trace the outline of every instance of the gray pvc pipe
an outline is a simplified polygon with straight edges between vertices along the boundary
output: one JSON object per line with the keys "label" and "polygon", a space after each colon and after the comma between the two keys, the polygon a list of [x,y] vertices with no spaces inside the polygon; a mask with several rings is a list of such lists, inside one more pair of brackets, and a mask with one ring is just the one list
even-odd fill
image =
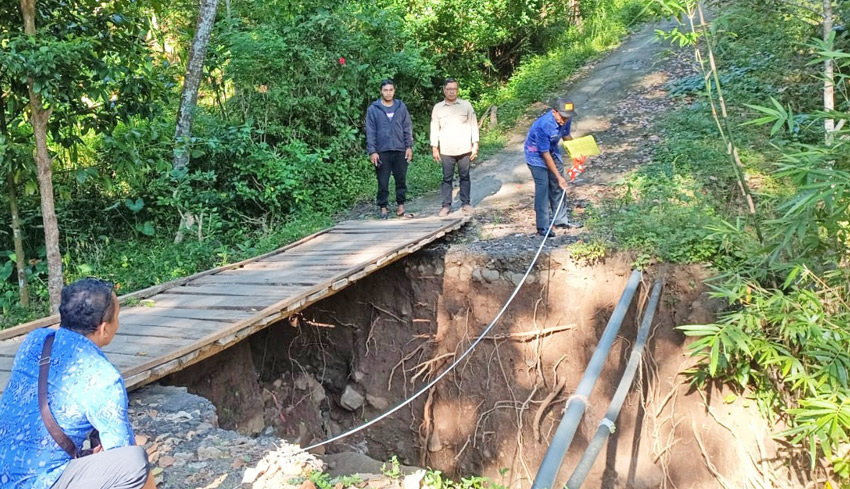
{"label": "gray pvc pipe", "polygon": [[590,443],[566,485],[566,489],[579,489],[585,480],[595,461],[615,427],[614,423],[618,417],[619,413],[632,384],[636,372],[641,362],[643,350],[646,344],[651,324],[655,315],[663,283],[659,278],[654,285],[648,305],[638,332],[637,338],[626,368],[620,382],[607,411]]}
{"label": "gray pvc pipe", "polygon": [[587,401],[606,361],[609,352],[627,312],[633,296],[641,280],[641,271],[634,270],[592,356],[575,392],[570,398],[567,403],[566,411],[541,464],[531,489],[552,489],[566,453],[571,443],[585,409]]}

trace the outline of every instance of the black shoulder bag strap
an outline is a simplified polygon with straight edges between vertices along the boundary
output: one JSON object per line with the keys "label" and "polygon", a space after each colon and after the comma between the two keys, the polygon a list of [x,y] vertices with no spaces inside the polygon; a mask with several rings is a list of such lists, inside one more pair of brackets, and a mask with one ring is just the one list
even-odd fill
{"label": "black shoulder bag strap", "polygon": [[47,395],[48,387],[48,376],[51,358],[50,355],[55,337],[55,333],[51,333],[45,339],[41,357],[39,361],[38,400],[42,419],[49,433],[60,447],[70,455],[72,459],[79,458],[80,453],[73,441],[69,438],[58,424],[52,414],[48,405]]}

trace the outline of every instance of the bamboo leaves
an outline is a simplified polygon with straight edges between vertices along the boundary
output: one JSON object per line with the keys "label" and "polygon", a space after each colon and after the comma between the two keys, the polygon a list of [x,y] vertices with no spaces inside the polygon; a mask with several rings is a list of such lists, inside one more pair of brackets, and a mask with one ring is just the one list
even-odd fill
{"label": "bamboo leaves", "polygon": [[770,99],[774,107],[768,107],[750,104],[744,104],[744,105],[765,115],[761,117],[744,122],[742,125],[760,125],[773,123],[769,135],[773,136],[779,132],[785,125],[789,134],[793,134],[797,132],[793,111],[790,106],[784,107],[773,96]]}

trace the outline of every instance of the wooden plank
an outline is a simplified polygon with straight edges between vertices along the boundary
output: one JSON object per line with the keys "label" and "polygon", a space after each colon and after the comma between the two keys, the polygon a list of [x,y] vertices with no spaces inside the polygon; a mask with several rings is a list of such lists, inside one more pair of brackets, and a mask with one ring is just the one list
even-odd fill
{"label": "wooden plank", "polygon": [[[342,243],[350,242],[349,238],[344,234],[333,233],[333,229],[329,231],[319,239],[314,240],[308,243],[303,244],[295,248],[291,248],[286,251],[291,251],[294,249],[298,249],[307,246],[322,247]],[[397,236],[399,234],[383,232],[380,230],[375,230],[371,236],[365,236],[359,239],[358,242],[369,243],[379,243],[385,240],[388,235],[393,236]]]}
{"label": "wooden plank", "polygon": [[198,339],[206,335],[222,329],[227,329],[229,324],[220,324],[216,323],[209,325],[203,322],[198,322],[190,327],[176,328],[165,326],[138,324],[128,324],[119,326],[119,330],[117,336],[138,337],[147,336],[183,339],[182,338]]}
{"label": "wooden plank", "polygon": [[197,340],[186,336],[176,338],[172,337],[152,336],[132,336],[124,334],[120,330],[110,343],[102,350],[107,351],[127,352],[139,348],[145,348],[158,347],[157,351],[177,345],[189,344]]}
{"label": "wooden plank", "polygon": [[11,372],[1,371],[0,372],[0,393],[2,393],[5,389],[8,382],[9,381]]}
{"label": "wooden plank", "polygon": [[464,220],[467,216],[462,217],[440,218],[435,217],[412,219],[371,220],[363,221],[354,220],[341,222],[329,230],[331,232],[342,229],[359,228],[391,229],[402,228],[409,229],[428,226],[442,228],[455,222]]}
{"label": "wooden plank", "polygon": [[130,327],[134,324],[142,326],[157,326],[173,328],[191,328],[196,327],[205,328],[226,327],[236,320],[227,321],[227,320],[220,321],[204,320],[185,318],[151,315],[127,315],[120,318],[120,324],[122,329],[126,326]]}
{"label": "wooden plank", "polygon": [[186,285],[169,289],[168,294],[175,294],[207,295],[230,296],[250,296],[271,297],[280,299],[289,295],[294,292],[296,293],[300,290],[296,287],[266,286],[255,286],[245,285],[233,286],[210,284],[201,284],[191,283]]}
{"label": "wooden plank", "polygon": [[337,250],[329,249],[320,249],[322,248],[313,249],[293,250],[283,255],[289,257],[325,257],[326,261],[330,262],[336,257],[348,255],[376,255],[388,250],[392,249],[393,246],[385,246],[373,248],[357,248]]}
{"label": "wooden plank", "polygon": [[[250,317],[254,314],[249,311],[225,310],[214,310],[183,308],[165,308],[157,307],[154,303],[149,306],[136,307],[126,310],[126,313],[141,316],[159,316],[177,318],[192,319],[202,321],[233,322],[246,319]],[[124,311],[123,309],[119,318],[123,318]]]}
{"label": "wooden plank", "polygon": [[[341,270],[323,270],[303,271],[299,273],[293,272],[269,274],[249,273],[219,277],[220,281],[210,278],[208,283],[229,283],[229,280],[235,278],[242,279],[244,278],[251,279],[247,285],[254,284],[257,286],[291,288],[309,287],[328,280],[333,277],[351,268]],[[286,297],[282,295],[277,298]]]}
{"label": "wooden plank", "polygon": [[423,226],[414,228],[401,228],[391,229],[393,228],[380,229],[356,227],[335,229],[331,234],[340,239],[348,239],[352,240],[371,239],[371,236],[382,236],[387,238],[391,238],[403,236],[409,236],[420,233],[428,233],[444,228],[439,226]]}
{"label": "wooden plank", "polygon": [[[304,268],[343,268],[351,266],[357,262],[357,257],[353,255],[348,255],[353,261],[348,259],[340,260],[339,258],[333,259],[318,255],[309,257],[292,255],[293,256],[285,256],[281,255],[280,259],[269,259],[261,263],[254,264],[238,269],[241,270],[247,270],[267,268],[272,269],[276,268],[275,264],[279,263],[283,266],[297,265]],[[259,266],[266,264],[270,265],[266,267]]]}
{"label": "wooden plank", "polygon": [[366,235],[354,236],[346,234],[329,234],[335,239],[322,243],[316,243],[312,242],[283,252],[282,254],[292,253],[304,249],[329,249],[359,247],[370,247],[379,246],[385,243],[393,241],[403,241],[409,239],[409,233],[400,232],[386,233],[377,232]]}
{"label": "wooden plank", "polygon": [[[343,269],[349,267],[345,265],[324,262],[308,261],[292,257],[284,257],[280,254],[280,258],[269,259],[259,262],[249,264],[239,269],[240,270],[277,271],[308,269]],[[195,283],[191,281],[188,285]]]}
{"label": "wooden plank", "polygon": [[262,276],[245,274],[247,275],[232,275],[222,276],[218,275],[203,278],[198,282],[202,284],[216,284],[220,285],[229,284],[232,286],[239,286],[243,285],[254,286],[265,286],[292,287],[295,289],[293,293],[299,292],[310,287],[310,285],[300,286],[293,286],[288,275],[266,275]]}
{"label": "wooden plank", "polygon": [[379,245],[367,247],[360,246],[350,247],[340,247],[329,249],[318,248],[293,250],[282,255],[287,258],[298,257],[312,257],[314,256],[325,257],[325,261],[331,261],[328,257],[333,257],[347,255],[377,255],[392,249],[397,246],[406,242],[406,241],[383,243]]}
{"label": "wooden plank", "polygon": [[181,295],[175,294],[163,293],[157,295],[150,299],[157,308],[167,308],[176,307],[188,309],[213,309],[258,311],[275,302],[275,298],[263,297],[243,297],[223,296]]}
{"label": "wooden plank", "polygon": [[5,357],[0,358],[0,370],[11,371],[12,368],[14,355],[10,357],[3,356]]}
{"label": "wooden plank", "polygon": [[[339,230],[333,234],[345,235],[351,239],[357,239],[356,237],[367,235],[371,235],[375,233],[375,231],[367,229],[359,229],[354,228],[346,230]],[[412,230],[404,229],[394,230],[393,233],[402,233],[409,236],[413,233],[428,233],[440,228],[424,228],[417,230]],[[386,236],[390,236],[392,233],[387,232]]]}
{"label": "wooden plank", "polygon": [[325,280],[327,276],[332,276],[352,269],[363,263],[367,263],[384,254],[379,254],[370,260],[366,260],[339,268],[330,269],[317,267],[304,269],[278,270],[273,269],[265,270],[246,270],[229,272],[213,276],[218,278],[235,277],[255,277],[260,280],[270,279],[276,282],[285,282],[288,280],[298,283],[302,283],[317,280]]}
{"label": "wooden plank", "polygon": [[340,268],[329,269],[320,267],[302,268],[295,268],[287,270],[266,269],[254,270],[236,270],[202,278],[193,283],[199,285],[210,283],[217,283],[219,279],[233,277],[254,277],[259,281],[285,282],[289,277],[300,277],[308,275],[314,275],[318,277],[323,277],[329,274],[343,273],[348,270],[358,265],[358,263],[354,263],[350,265],[339,265]]}
{"label": "wooden plank", "polygon": [[150,357],[143,355],[137,355],[133,354],[131,355],[114,352],[106,353],[107,359],[116,367],[123,372],[124,370],[131,369],[145,362]]}

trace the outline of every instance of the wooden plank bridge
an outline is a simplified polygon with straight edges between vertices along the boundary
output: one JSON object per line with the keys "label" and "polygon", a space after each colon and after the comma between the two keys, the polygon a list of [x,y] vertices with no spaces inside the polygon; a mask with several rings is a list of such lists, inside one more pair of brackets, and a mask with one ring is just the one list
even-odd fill
{"label": "wooden plank bridge", "polygon": [[[215,354],[263,328],[345,288],[360,279],[461,227],[468,222],[469,217],[429,218],[412,220],[346,221],[267,254],[122,296],[119,317],[120,327],[113,341],[103,349],[109,359],[123,374],[128,390],[142,386]],[[8,381],[14,356],[26,333],[40,327],[57,327],[60,319],[58,315],[0,331],[0,392],[4,390]]]}

